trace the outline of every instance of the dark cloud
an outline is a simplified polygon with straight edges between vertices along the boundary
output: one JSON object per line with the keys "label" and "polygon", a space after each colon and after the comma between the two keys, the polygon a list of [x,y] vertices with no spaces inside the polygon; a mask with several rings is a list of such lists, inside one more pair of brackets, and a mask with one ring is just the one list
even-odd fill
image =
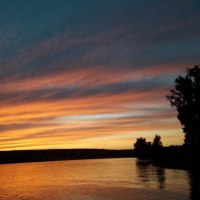
{"label": "dark cloud", "polygon": [[[1,56],[0,75],[2,78],[11,77],[20,79],[29,76],[39,76],[44,74],[60,72],[73,69],[76,69],[101,66],[109,63],[111,68],[121,68],[125,69],[134,68],[145,68],[153,65],[179,63],[191,64],[192,60],[196,63],[199,59],[200,47],[198,44],[200,37],[200,29],[198,25],[200,21],[199,11],[200,3],[196,1],[191,2],[185,1],[169,1],[165,2],[155,1],[136,1],[126,0],[124,1],[47,1],[28,1],[12,1],[12,3],[1,2],[1,6],[0,17],[1,37],[0,58]],[[41,43],[52,40],[55,41],[44,48],[37,48]]]}

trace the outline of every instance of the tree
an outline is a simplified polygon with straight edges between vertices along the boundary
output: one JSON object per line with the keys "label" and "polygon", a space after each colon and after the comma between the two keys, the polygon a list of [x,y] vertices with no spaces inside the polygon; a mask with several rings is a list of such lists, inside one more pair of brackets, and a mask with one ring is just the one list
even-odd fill
{"label": "tree", "polygon": [[145,149],[147,146],[146,138],[140,137],[138,138],[137,139],[135,145],[134,143],[134,148],[137,149]]}
{"label": "tree", "polygon": [[154,148],[158,148],[162,147],[161,137],[159,135],[155,135],[152,145]]}
{"label": "tree", "polygon": [[187,68],[185,77],[181,76],[177,77],[175,80],[175,85],[174,89],[170,90],[170,95],[167,96],[167,100],[169,100],[171,104],[171,106],[176,108],[176,109],[178,113],[177,119],[178,118],[183,128],[183,132],[185,133],[185,145],[197,147],[200,145],[200,68],[199,66],[195,66],[192,68]]}
{"label": "tree", "polygon": [[137,137],[136,143],[134,145],[134,149],[137,156],[137,157],[142,158],[148,158],[150,156],[151,150],[150,152],[151,148],[151,142],[146,142],[146,138],[140,137],[138,139]]}

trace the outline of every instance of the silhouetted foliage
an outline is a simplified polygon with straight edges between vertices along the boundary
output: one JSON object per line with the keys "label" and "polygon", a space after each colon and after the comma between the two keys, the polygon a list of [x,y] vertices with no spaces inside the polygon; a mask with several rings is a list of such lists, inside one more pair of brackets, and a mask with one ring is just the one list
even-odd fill
{"label": "silhouetted foliage", "polygon": [[137,149],[143,149],[150,148],[154,147],[152,148],[157,148],[162,147],[161,137],[159,135],[155,135],[154,139],[152,143],[150,142],[146,142],[146,138],[141,137],[137,138],[135,145],[134,143],[134,148]]}
{"label": "silhouetted foliage", "polygon": [[135,145],[134,143],[134,148],[137,149],[147,149],[145,148],[151,147],[151,142],[146,142],[146,138],[140,137],[138,138],[137,139]]}
{"label": "silhouetted foliage", "polygon": [[148,155],[149,153],[149,149],[151,148],[151,144],[150,142],[146,142],[146,138],[140,137],[138,139],[137,137],[136,143],[134,145],[134,149],[137,157],[144,158],[150,156]]}
{"label": "silhouetted foliage", "polygon": [[170,91],[170,95],[167,96],[167,100],[169,100],[171,104],[171,106],[176,108],[178,115],[177,117],[183,127],[183,130],[185,134],[185,145],[197,147],[200,145],[200,68],[199,66],[195,66],[195,67],[187,69],[186,72],[186,76],[184,77],[180,76],[175,79],[175,88]]}
{"label": "silhouetted foliage", "polygon": [[155,135],[152,145],[154,148],[158,148],[162,147],[161,137],[159,135]]}
{"label": "silhouetted foliage", "polygon": [[142,158],[146,158],[155,157],[159,156],[159,155],[161,151],[160,151],[162,147],[161,137],[159,135],[155,135],[155,139],[154,137],[153,143],[149,142],[146,141],[146,138],[141,137],[137,138],[136,143],[134,145],[134,149],[137,157]]}
{"label": "silhouetted foliage", "polygon": [[134,143],[134,148],[137,149],[144,149],[150,144],[146,142],[146,138],[140,137],[138,138],[137,139],[135,145]]}

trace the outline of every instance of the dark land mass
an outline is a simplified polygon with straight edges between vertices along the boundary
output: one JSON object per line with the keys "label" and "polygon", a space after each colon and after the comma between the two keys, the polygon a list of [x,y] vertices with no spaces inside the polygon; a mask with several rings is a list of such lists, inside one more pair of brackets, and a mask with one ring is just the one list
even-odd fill
{"label": "dark land mass", "polygon": [[142,160],[146,160],[156,166],[167,168],[182,169],[187,170],[191,170],[195,169],[200,170],[199,154],[198,151],[194,151],[193,149],[189,149],[182,146],[171,146],[173,147],[150,148],[142,149],[138,150],[119,150],[97,149],[62,149],[40,150],[24,150],[4,151],[0,151],[0,164],[31,162],[53,161],[66,160],[89,159],[114,158],[121,158],[136,157]]}
{"label": "dark land mass", "polygon": [[0,162],[1,164],[30,162],[53,161],[66,160],[87,159],[91,159],[110,158],[117,158],[134,157],[135,155],[134,151],[132,150],[117,150],[97,149],[53,149],[51,150],[25,150],[5,151],[0,151]]}
{"label": "dark land mass", "polygon": [[137,151],[135,151],[136,155],[139,159],[146,160],[147,160],[153,164],[153,165],[165,168],[181,169],[188,170],[200,170],[200,164],[199,153],[200,151],[192,148],[188,148],[183,146],[172,146],[170,147],[150,148],[144,149]]}

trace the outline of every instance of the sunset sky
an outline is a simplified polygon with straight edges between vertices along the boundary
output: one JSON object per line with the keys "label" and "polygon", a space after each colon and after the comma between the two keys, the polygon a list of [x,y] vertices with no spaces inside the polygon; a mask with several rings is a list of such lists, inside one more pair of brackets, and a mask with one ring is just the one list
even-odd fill
{"label": "sunset sky", "polygon": [[155,134],[160,134],[164,146],[182,144],[184,135],[179,122],[176,118],[177,114],[165,97],[174,84],[174,79],[179,75],[184,74],[187,67],[192,67],[200,62],[200,1],[190,0],[46,0],[12,0],[8,1],[0,0],[0,150],[32,149],[67,148],[101,148],[124,149],[132,148],[137,137],[145,137],[151,142]]}

